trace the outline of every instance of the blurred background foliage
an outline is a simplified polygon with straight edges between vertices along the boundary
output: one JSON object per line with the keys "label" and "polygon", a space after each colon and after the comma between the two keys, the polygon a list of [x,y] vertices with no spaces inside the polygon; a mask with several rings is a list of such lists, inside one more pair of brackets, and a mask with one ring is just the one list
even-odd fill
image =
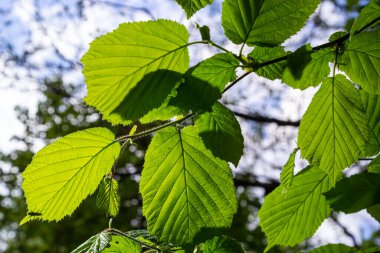
{"label": "blurred background foliage", "polygon": [[[0,251],[8,253],[26,253],[69,252],[75,248],[92,235],[108,227],[108,219],[102,211],[96,208],[95,200],[96,193],[82,203],[71,217],[67,217],[59,223],[52,223],[34,221],[19,227],[19,222],[25,215],[27,210],[22,191],[20,187],[22,182],[21,173],[30,162],[35,151],[36,141],[41,146],[49,143],[62,136],[85,128],[101,126],[110,128],[118,136],[129,133],[130,127],[112,126],[106,122],[101,120],[101,116],[92,108],[88,107],[78,99],[78,95],[83,91],[83,85],[75,85],[65,82],[57,73],[62,73],[78,67],[76,62],[66,59],[64,55],[58,54],[61,58],[62,66],[49,65],[56,70],[50,73],[51,77],[38,80],[37,92],[40,96],[36,112],[31,113],[28,107],[16,106],[15,111],[19,121],[25,126],[25,133],[12,137],[12,141],[17,141],[20,147],[10,152],[0,152]],[[248,252],[263,252],[266,245],[265,237],[258,226],[257,213],[263,201],[262,196],[271,192],[278,184],[278,179],[274,178],[261,179],[253,170],[244,169],[235,173],[235,182],[239,207],[231,228],[223,230],[224,233],[243,243]],[[146,223],[141,211],[141,198],[138,192],[138,184],[143,162],[144,153],[151,139],[146,137],[139,139],[125,149],[117,164],[118,171],[115,177],[119,182],[121,201],[120,215],[114,219],[113,223],[115,227],[123,231],[145,228]],[[276,125],[276,129],[286,126],[294,129],[298,122],[288,122],[260,115],[256,112],[253,116],[241,113],[240,118],[241,122],[249,122],[250,131],[255,132],[257,136],[251,140],[260,146],[264,136],[259,137],[260,129],[269,123]],[[12,46],[0,42],[2,52],[7,54],[18,67],[29,70],[34,68],[26,58],[38,51],[26,50],[22,53],[13,52]],[[323,0],[330,2],[338,9],[347,13],[346,24],[350,25],[352,19],[365,2],[357,0]],[[343,27],[334,27],[318,14],[313,16],[313,24],[321,29],[339,29]],[[293,248],[274,248],[269,252],[298,252],[311,246],[314,242],[306,241],[303,245]],[[380,245],[380,232],[375,232],[372,236],[361,242],[364,247]],[[352,244],[357,244],[355,237],[336,219],[332,219],[340,229],[336,232],[353,240]],[[97,3],[96,1],[76,1],[78,18],[85,18],[84,6]],[[148,7],[123,6],[125,10],[135,13],[140,11],[152,17]],[[138,125],[138,131],[153,127]],[[234,106],[234,99],[224,101],[230,105]],[[119,8],[117,3],[110,2],[115,8]],[[279,130],[279,138],[285,135]],[[219,11],[210,9],[210,12]]]}

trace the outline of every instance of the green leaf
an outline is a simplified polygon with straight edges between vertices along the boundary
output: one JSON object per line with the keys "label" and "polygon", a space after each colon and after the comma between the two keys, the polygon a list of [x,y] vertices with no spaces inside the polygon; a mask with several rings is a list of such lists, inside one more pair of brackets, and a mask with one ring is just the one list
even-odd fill
{"label": "green leaf", "polygon": [[[256,46],[252,52],[248,56],[254,61],[252,62],[261,63],[282,57],[289,53],[285,52],[283,47],[276,47],[272,48],[268,47],[262,47]],[[284,60],[279,62],[262,67],[254,72],[258,75],[270,79],[270,80],[281,79],[284,70],[286,66],[286,61]]]}
{"label": "green leaf", "polygon": [[244,141],[239,123],[232,112],[227,108],[218,102],[212,107],[212,111],[201,114],[195,119],[195,125],[199,131],[199,135],[202,139],[207,149],[211,150],[214,156],[221,158],[223,160],[231,162],[237,166],[242,155],[243,155]]}
{"label": "green leaf", "polygon": [[371,162],[368,166],[368,171],[374,173],[380,173],[380,155],[378,156],[373,160]]}
{"label": "green leaf", "polygon": [[288,62],[287,66],[284,71],[282,77],[282,81],[290,86],[294,88],[303,90],[310,87],[314,87],[320,84],[324,80],[326,79],[330,72],[329,62],[334,60],[335,53],[333,49],[328,48],[316,51],[313,50],[309,43],[296,51],[288,57]]}
{"label": "green leaf", "polygon": [[362,156],[372,156],[377,155],[380,151],[380,97],[377,95],[372,95],[363,90],[360,90],[361,98],[366,114],[368,122],[369,130],[369,143],[367,144],[365,152]]}
{"label": "green leaf", "polygon": [[367,208],[367,212],[375,219],[380,223],[380,204],[377,204],[377,205]]}
{"label": "green leaf", "polygon": [[374,30],[376,31],[364,32],[351,37],[351,41],[338,62],[339,68],[345,72],[349,76],[351,80],[360,85],[363,89],[372,94],[378,94],[380,91],[379,87],[380,81],[380,30]]}
{"label": "green leaf", "polygon": [[50,221],[54,220],[58,221],[67,215],[71,215],[84,199],[95,191],[103,177],[110,172],[113,164],[120,152],[120,144],[114,141],[114,134],[109,130],[105,128],[92,128],[86,130],[75,132],[64,137],[45,147],[36,154],[32,161],[22,174],[24,181],[22,185],[29,211],[42,214],[37,218]]}
{"label": "green leaf", "polygon": [[317,248],[307,252],[308,253],[353,253],[353,248],[350,247],[343,244],[329,244]]}
{"label": "green leaf", "polygon": [[348,33],[345,31],[340,31],[333,33],[329,38],[329,42],[332,42],[337,40],[343,37],[348,36]]}
{"label": "green leaf", "polygon": [[264,203],[259,212],[260,222],[260,226],[265,233],[268,240],[268,245],[265,251],[267,251],[274,246],[279,244],[282,245],[293,246],[301,242],[305,239],[313,235],[322,222],[329,216],[331,211],[326,201],[321,195],[332,187],[333,183],[328,175],[318,167],[314,166],[305,169],[295,176],[292,185],[288,187],[286,194],[283,194],[284,189],[282,184],[278,187],[264,199]]}
{"label": "green leaf", "polygon": [[111,241],[109,243],[109,247],[107,247],[102,251],[100,252],[105,253],[141,253],[142,251],[140,244],[134,241],[123,236],[116,235],[112,235]]}
{"label": "green leaf", "polygon": [[201,253],[214,253],[218,252],[219,253],[243,253],[245,252],[240,243],[231,238],[224,236],[217,236],[212,239],[208,240],[201,245]]}
{"label": "green leaf", "polygon": [[120,199],[120,197],[118,193],[118,183],[115,179],[106,177],[102,181],[99,187],[96,203],[98,208],[105,210],[110,217],[116,217],[119,211]]}
{"label": "green leaf", "polygon": [[169,105],[179,107],[186,111],[190,110],[195,111],[203,111],[211,108],[211,107],[217,100],[221,98],[223,90],[228,83],[236,79],[236,69],[239,65],[239,61],[230,53],[220,53],[205,60],[189,70],[185,75],[185,82],[181,84],[178,90],[178,94],[169,103]]}
{"label": "green leaf", "polygon": [[367,27],[371,24],[374,24],[375,22],[380,20],[380,0],[371,0],[369,4],[362,9],[359,16],[355,21],[352,27],[351,32],[353,34],[360,32],[363,28]]}
{"label": "green leaf", "polygon": [[329,78],[324,81],[320,89],[315,95],[302,120],[300,126],[298,138],[298,145],[300,148],[302,157],[308,159],[312,164],[316,163],[320,163],[320,168],[328,172],[332,179],[335,181],[341,176],[341,171],[355,162],[359,160],[359,154],[364,152],[369,132],[366,116],[363,111],[359,93],[352,83],[346,79],[343,75],[338,75],[333,78]]}
{"label": "green leaf", "polygon": [[174,72],[183,73],[188,69],[189,57],[187,48],[188,44],[188,33],[185,27],[175,22],[166,20],[155,20],[157,21],[139,22],[121,24],[118,29],[96,39],[91,43],[89,51],[84,55],[81,61],[84,65],[83,73],[86,79],[88,93],[85,99],[87,104],[93,106],[103,114],[103,118],[114,124],[127,124],[140,118],[151,110],[160,106],[171,92],[177,83],[179,76],[172,73]]}
{"label": "green leaf", "polygon": [[231,225],[233,215],[237,209],[237,205],[231,171],[227,163],[213,156],[210,151],[206,149],[194,125],[182,129],[172,127],[166,128],[157,132],[148,148],[146,155],[140,183],[140,190],[143,200],[143,213],[147,219],[149,231],[161,241],[179,244],[190,242],[194,236],[201,228],[212,227],[227,227]]}
{"label": "green leaf", "polygon": [[345,213],[354,213],[366,208],[373,206],[380,203],[380,174],[372,173],[365,173],[361,174],[354,175],[349,178],[345,178],[337,183],[335,187],[326,193],[324,194],[331,208],[337,211],[341,211]]}
{"label": "green leaf", "polygon": [[281,0],[226,0],[223,2],[222,15],[222,23],[225,34],[233,43],[238,44],[244,43],[248,45],[276,46],[283,42],[302,28],[310,16],[316,9],[320,2],[319,0],[289,0],[285,1]]}
{"label": "green leaf", "polygon": [[194,14],[201,9],[210,4],[215,0],[176,0],[177,3],[183,8],[187,15],[188,20],[193,14]]}
{"label": "green leaf", "polygon": [[290,155],[288,160],[284,166],[281,174],[280,177],[281,184],[283,185],[284,191],[285,192],[286,192],[288,187],[292,185],[293,180],[294,176],[294,171],[295,163],[294,165],[295,157],[295,156],[298,150],[298,148],[297,148],[293,150],[293,151]]}
{"label": "green leaf", "polygon": [[94,253],[103,252],[104,249],[108,246],[110,241],[111,241],[111,234],[110,234],[106,232],[102,232],[98,234],[93,236],[86,241],[77,248],[70,253]]}

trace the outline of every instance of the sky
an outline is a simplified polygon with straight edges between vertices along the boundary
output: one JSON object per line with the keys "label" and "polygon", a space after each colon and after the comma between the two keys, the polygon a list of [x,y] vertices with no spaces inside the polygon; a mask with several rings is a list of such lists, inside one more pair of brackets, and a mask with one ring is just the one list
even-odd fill
{"label": "sky", "polygon": [[[36,105],[42,97],[37,90],[38,84],[41,80],[55,76],[61,76],[66,83],[73,83],[82,87],[81,92],[75,95],[79,101],[85,96],[86,92],[80,59],[88,48],[91,41],[98,36],[117,28],[120,23],[125,22],[149,20],[153,18],[161,18],[174,20],[183,24],[190,30],[190,41],[199,40],[200,36],[195,28],[194,22],[211,27],[211,36],[213,40],[238,53],[239,47],[225,40],[220,22],[221,0],[217,0],[213,5],[202,10],[189,20],[179,6],[173,0],[91,0],[83,1],[83,12],[78,12],[78,0],[0,0],[0,111],[3,122],[0,133],[0,150],[10,152],[16,148],[24,148],[16,141],[9,140],[13,135],[22,134],[25,128],[17,120],[14,110],[15,105],[27,107],[32,115],[36,110]],[[310,88],[305,91],[294,90],[286,86],[279,81],[270,82],[253,74],[231,90],[223,100],[226,104],[235,104],[230,107],[248,113],[259,112],[266,115],[286,120],[300,120],[317,88]],[[271,166],[281,167],[296,144],[297,129],[290,127],[280,128],[274,125],[269,125],[262,130],[251,122],[241,122],[245,139],[245,154],[241,161],[238,170],[243,171],[253,171],[264,178],[278,178],[280,170],[272,171]],[[321,18],[334,28],[325,30],[314,26],[313,22],[309,21],[304,29],[284,43],[285,48],[292,51],[298,48],[301,44],[310,42],[313,46],[327,42],[329,36],[346,22],[347,16],[334,7],[329,1],[325,1],[317,11]],[[340,215],[339,219],[360,240],[362,233],[366,236],[372,231],[380,227],[365,211],[352,215]],[[313,239],[317,244],[342,242],[351,245],[353,241],[334,232],[339,229],[330,221],[325,221]],[[218,52],[208,47],[194,46],[189,49],[192,65]],[[259,148],[255,143],[259,131],[264,141]],[[36,139],[35,152],[42,147],[42,142]],[[298,157],[297,162],[298,169],[306,163]],[[248,53],[250,49],[246,47],[244,52]]]}

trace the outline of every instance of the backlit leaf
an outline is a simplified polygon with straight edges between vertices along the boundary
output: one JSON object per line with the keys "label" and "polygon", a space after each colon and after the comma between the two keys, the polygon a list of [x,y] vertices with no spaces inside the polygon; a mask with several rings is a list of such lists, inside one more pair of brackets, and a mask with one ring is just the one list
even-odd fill
{"label": "backlit leaf", "polygon": [[157,21],[137,22],[121,24],[118,29],[96,39],[91,43],[89,51],[84,55],[81,61],[84,65],[83,73],[86,79],[88,93],[85,99],[87,104],[93,106],[103,114],[103,118],[114,124],[127,124],[138,119],[146,114],[151,110],[160,106],[171,92],[179,80],[180,75],[173,75],[173,72],[183,73],[188,69],[189,57],[187,48],[189,35],[185,27],[175,22],[166,20],[155,20]]}
{"label": "backlit leaf", "polygon": [[109,243],[109,247],[107,247],[100,253],[141,253],[142,249],[140,244],[134,241],[123,236],[116,235],[112,235],[111,240]]}
{"label": "backlit leaf", "polygon": [[296,51],[288,57],[288,62],[287,66],[284,71],[282,77],[282,81],[290,86],[294,88],[303,90],[309,87],[314,87],[318,85],[325,79],[326,79],[330,72],[329,62],[334,60],[335,55],[334,50],[329,48],[316,51],[316,53],[309,44],[302,47]]}
{"label": "backlit leaf", "polygon": [[229,238],[225,236],[217,236],[212,239],[208,240],[201,245],[201,253],[214,253],[218,252],[219,253],[243,253],[245,252],[240,243],[231,238]]}
{"label": "backlit leaf", "polygon": [[195,119],[195,125],[199,131],[199,135],[202,139],[205,145],[213,154],[213,155],[222,159],[233,163],[237,166],[242,155],[243,155],[244,141],[239,123],[232,112],[227,108],[218,102],[212,107],[212,111],[201,114]]}
{"label": "backlit leaf", "polygon": [[195,13],[206,6],[212,3],[215,0],[176,0],[177,3],[183,8],[187,15],[187,18],[189,18]]}
{"label": "backlit leaf", "polygon": [[354,213],[380,203],[380,174],[372,173],[362,173],[344,179],[338,182],[334,188],[324,194],[331,208],[337,211],[341,211],[345,213]]}
{"label": "backlit leaf", "polygon": [[22,187],[24,191],[29,212],[40,213],[39,219],[51,221],[54,220],[58,221],[67,215],[71,215],[84,199],[95,191],[104,176],[110,172],[113,164],[120,152],[120,144],[114,141],[114,134],[109,130],[105,128],[91,128],[86,130],[76,132],[68,135],[43,148],[34,157],[32,162],[25,170],[22,175],[24,180]]}
{"label": "backlit leaf", "polygon": [[268,244],[266,251],[276,245],[282,245],[293,246],[301,242],[305,239],[313,235],[322,222],[329,216],[331,211],[326,201],[321,195],[332,187],[333,184],[329,176],[323,171],[317,167],[308,167],[295,176],[292,185],[288,187],[286,194],[283,194],[284,189],[282,184],[278,187],[264,199],[264,203],[259,212],[260,222],[260,226],[265,233],[268,240]]}
{"label": "backlit leaf", "polygon": [[231,225],[233,215],[237,209],[237,205],[231,171],[227,163],[213,156],[210,151],[206,149],[194,125],[180,129],[173,127],[166,128],[157,132],[148,148],[146,155],[140,183],[140,190],[143,200],[143,213],[147,219],[149,231],[161,241],[179,244],[190,242],[194,236],[201,228],[212,227],[227,227]]}
{"label": "backlit leaf", "polygon": [[307,252],[308,253],[354,253],[353,248],[350,247],[343,244],[329,244],[317,248]]}
{"label": "backlit leaf", "polygon": [[328,172],[332,179],[335,181],[341,176],[341,171],[355,162],[359,159],[359,154],[364,152],[369,132],[367,121],[360,98],[359,91],[342,75],[338,75],[333,78],[329,78],[324,81],[320,89],[315,95],[302,120],[300,126],[298,138],[298,144],[300,148],[302,157],[307,159],[312,163],[319,163],[320,168]]}
{"label": "backlit leaf", "polygon": [[349,76],[351,80],[360,85],[363,89],[372,94],[379,94],[380,90],[380,29],[368,32],[364,32],[351,37],[350,43],[339,60],[339,68],[345,72]]}
{"label": "backlit leaf", "polygon": [[100,208],[106,211],[108,215],[112,217],[116,217],[119,211],[120,199],[120,197],[118,191],[118,183],[115,179],[106,177],[102,181],[99,187],[96,203],[98,208]]}
{"label": "backlit leaf", "polygon": [[361,99],[365,110],[368,122],[369,130],[369,143],[367,144],[365,152],[362,156],[372,156],[377,155],[380,151],[380,96],[376,95],[372,95],[367,92],[363,90],[360,90]]}
{"label": "backlit leaf", "polygon": [[280,178],[281,184],[282,184],[285,191],[286,193],[287,188],[292,184],[294,176],[294,171],[295,163],[294,165],[295,156],[298,150],[298,148],[296,148],[290,155],[288,160],[284,166],[281,173]]}
{"label": "backlit leaf", "polygon": [[369,26],[370,24],[374,24],[374,22],[379,21],[380,21],[380,0],[370,0],[370,3],[362,9],[359,16],[355,21],[352,27],[351,32],[353,34],[360,31],[364,28]]}
{"label": "backlit leaf", "polygon": [[110,241],[111,241],[111,234],[110,234],[106,232],[102,232],[98,234],[93,236],[86,241],[77,248],[70,253],[96,253],[101,252],[108,246]]}
{"label": "backlit leaf", "polygon": [[[288,54],[289,53],[285,52],[283,47],[276,47],[272,48],[268,47],[262,47],[256,46],[252,52],[248,55],[254,62],[261,63],[271,60],[279,58]],[[262,67],[256,70],[255,73],[260,76],[270,79],[270,80],[281,79],[282,75],[283,72],[286,66],[286,60],[284,60],[279,62]]]}
{"label": "backlit leaf", "polygon": [[283,42],[302,28],[310,16],[316,9],[320,2],[319,0],[289,0],[285,1],[281,0],[226,0],[223,2],[222,17],[222,23],[225,34],[233,43],[238,44],[244,43],[248,45],[276,46]]}

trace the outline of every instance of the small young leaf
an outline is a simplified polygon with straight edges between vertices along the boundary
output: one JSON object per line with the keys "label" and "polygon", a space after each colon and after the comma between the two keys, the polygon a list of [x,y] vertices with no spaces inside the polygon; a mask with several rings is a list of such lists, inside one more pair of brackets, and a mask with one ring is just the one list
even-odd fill
{"label": "small young leaf", "polygon": [[245,252],[240,243],[233,239],[225,236],[217,236],[212,239],[208,240],[201,245],[201,253],[216,253],[214,252],[223,253],[243,253]]}
{"label": "small young leaf", "polygon": [[380,96],[376,95],[372,95],[367,92],[363,90],[360,90],[361,100],[363,104],[366,113],[368,124],[370,130],[369,135],[369,142],[366,147],[365,153],[362,155],[366,157],[377,155],[380,151]]}
{"label": "small young leaf", "polygon": [[199,31],[201,35],[202,40],[205,41],[209,41],[211,39],[210,34],[210,29],[209,27],[204,25],[205,26],[200,26],[200,25],[196,23],[196,26]]}
{"label": "small young leaf", "polygon": [[177,3],[183,8],[187,15],[188,20],[193,14],[194,14],[201,9],[210,4],[215,0],[176,0]]}
{"label": "small young leaf", "polygon": [[104,248],[101,252],[102,253],[140,253],[142,252],[142,248],[140,244],[134,241],[123,236],[116,235],[112,235],[111,240],[109,243],[109,247]]}
{"label": "small young leaf", "polygon": [[67,215],[71,215],[84,199],[95,191],[103,177],[109,173],[120,152],[120,144],[114,141],[115,136],[111,131],[105,128],[91,128],[70,134],[45,147],[36,154],[30,164],[25,170],[22,175],[24,179],[22,186],[26,199],[29,212],[40,213],[39,219],[51,221],[53,220],[58,221]]}
{"label": "small young leaf", "polygon": [[94,253],[103,252],[104,249],[108,246],[110,241],[111,241],[111,234],[110,234],[106,232],[102,232],[98,234],[93,236],[86,241],[77,248],[70,253]]}
{"label": "small young leaf", "polygon": [[373,23],[380,20],[380,0],[371,0],[369,4],[362,9],[359,16],[355,21],[352,27],[351,31],[352,35],[360,31],[364,28],[371,24],[375,24]]}
{"label": "small young leaf", "polygon": [[353,248],[350,247],[343,244],[329,244],[317,248],[307,252],[308,253],[354,253]]}
{"label": "small young leaf", "polygon": [[147,219],[149,231],[161,241],[179,244],[190,242],[194,236],[201,228],[212,227],[227,227],[231,225],[233,215],[237,209],[237,205],[231,171],[227,163],[213,156],[211,152],[207,150],[198,134],[196,127],[190,125],[182,130],[175,127],[166,128],[157,132],[148,148],[146,155],[140,183],[140,190],[143,200],[143,213]]}
{"label": "small young leaf", "polygon": [[212,106],[212,111],[201,114],[195,119],[195,125],[199,131],[199,135],[202,139],[205,145],[213,154],[213,155],[222,159],[233,163],[237,166],[242,155],[243,155],[244,141],[239,123],[232,112],[227,108],[218,102]]}
{"label": "small young leaf", "polygon": [[295,156],[298,150],[298,148],[297,148],[293,150],[293,151],[290,155],[288,160],[284,166],[281,174],[280,177],[281,185],[282,183],[285,193],[287,189],[287,188],[292,185],[293,180],[294,176],[294,169],[295,163],[294,165]]}
{"label": "small young leaf", "polygon": [[296,51],[288,57],[288,62],[287,66],[284,71],[282,77],[283,82],[294,88],[303,90],[310,87],[314,87],[318,85],[325,79],[326,79],[330,72],[329,62],[333,60],[335,55],[334,50],[329,48],[316,51],[316,52],[311,49],[313,48],[309,44],[302,47]]}
{"label": "small young leaf", "polygon": [[260,222],[260,226],[265,233],[268,239],[268,245],[265,252],[277,244],[283,245],[292,246],[313,235],[322,222],[329,216],[331,211],[326,201],[321,195],[333,186],[333,182],[327,174],[316,166],[305,169],[295,176],[292,185],[288,187],[286,195],[283,194],[283,185],[279,186],[265,198],[264,203],[259,212]]}
{"label": "small young leaf", "polygon": [[120,199],[120,197],[118,191],[118,183],[115,179],[111,178],[105,177],[102,181],[99,187],[96,203],[98,208],[105,210],[107,214],[111,216],[112,217],[116,217],[119,211]]}
{"label": "small young leaf", "polygon": [[298,145],[300,148],[302,157],[308,159],[312,164],[319,163],[320,168],[328,172],[335,182],[341,175],[341,171],[355,162],[359,160],[359,155],[364,152],[369,132],[367,121],[360,98],[359,92],[350,81],[349,81],[342,75],[338,75],[324,81],[320,89],[315,95],[302,120],[300,126],[298,138]]}
{"label": "small young leaf", "polygon": [[84,65],[83,73],[86,79],[88,93],[85,99],[87,104],[93,106],[101,112],[104,118],[114,124],[127,124],[140,118],[151,110],[160,106],[178,82],[177,77],[173,72],[183,73],[188,69],[189,57],[187,48],[189,35],[185,27],[175,22],[166,20],[155,20],[157,21],[139,22],[122,24],[114,31],[96,39],[91,43],[89,51],[84,55],[81,61]]}
{"label": "small young leaf", "polygon": [[331,208],[337,211],[341,211],[345,213],[354,213],[366,208],[373,206],[380,203],[380,174],[372,173],[365,173],[361,174],[355,175],[349,178],[345,178],[337,183],[335,187],[326,193],[324,194]]}
{"label": "small young leaf", "polygon": [[[256,46],[252,52],[248,55],[254,62],[260,63],[279,58],[288,54],[289,53],[285,52],[283,47],[276,47],[272,48],[268,47],[262,47]],[[283,72],[286,66],[286,60],[285,60],[259,68],[255,73],[260,76],[270,79],[270,80],[281,79],[282,75]]]}
{"label": "small young leaf", "polygon": [[371,94],[379,94],[380,90],[380,29],[368,32],[364,32],[351,37],[350,43],[338,61],[338,67],[342,70],[349,76],[351,80],[358,84],[365,90]]}
{"label": "small young leaf", "polygon": [[222,23],[225,34],[233,43],[238,44],[244,43],[248,45],[275,46],[279,45],[302,28],[310,16],[316,9],[320,2],[319,0],[289,0],[285,1],[281,0],[226,0],[223,2],[222,15]]}

